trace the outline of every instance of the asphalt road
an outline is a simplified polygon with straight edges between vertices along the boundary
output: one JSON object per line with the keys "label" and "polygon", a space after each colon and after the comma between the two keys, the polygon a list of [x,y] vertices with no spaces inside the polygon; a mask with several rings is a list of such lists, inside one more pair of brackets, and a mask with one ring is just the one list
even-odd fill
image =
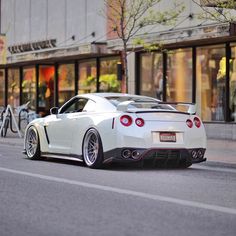
{"label": "asphalt road", "polygon": [[217,165],[198,164],[186,169],[159,169],[151,167],[147,168],[114,165],[102,170],[92,170],[85,167],[80,162],[49,159],[42,161],[32,161],[25,158],[20,147],[0,144],[0,236],[21,236],[36,235],[44,236],[58,235],[67,236],[71,235],[112,236],[136,236],[143,235],[147,236],[162,235],[169,236],[173,235],[178,236],[199,236],[203,235],[226,236],[236,236],[236,168]]}

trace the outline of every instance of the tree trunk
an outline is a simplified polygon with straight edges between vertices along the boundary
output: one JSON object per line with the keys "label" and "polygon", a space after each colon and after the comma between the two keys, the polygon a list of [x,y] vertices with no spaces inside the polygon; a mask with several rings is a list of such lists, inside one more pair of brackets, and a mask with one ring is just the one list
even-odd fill
{"label": "tree trunk", "polygon": [[127,46],[126,42],[123,42],[124,49],[121,52],[122,65],[123,69],[122,85],[121,89],[123,94],[124,93],[128,93],[128,71],[127,54]]}

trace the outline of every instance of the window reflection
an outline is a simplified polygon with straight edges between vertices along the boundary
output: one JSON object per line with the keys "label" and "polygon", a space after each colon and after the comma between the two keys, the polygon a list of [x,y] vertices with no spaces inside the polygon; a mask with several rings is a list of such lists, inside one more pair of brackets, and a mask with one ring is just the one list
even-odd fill
{"label": "window reflection", "polygon": [[97,91],[97,73],[96,60],[88,60],[90,61],[80,62],[79,65],[79,75],[78,90],[78,94],[81,94],[95,92]]}
{"label": "window reflection", "polygon": [[231,56],[232,60],[230,62],[230,116],[231,120],[235,122],[236,120],[236,45],[233,45],[231,48]]}
{"label": "window reflection", "polygon": [[140,94],[152,97],[157,97],[157,98],[162,100],[163,98],[163,69],[162,67],[163,63],[162,58],[162,54],[160,53],[144,53],[146,54],[141,54],[141,71],[140,76],[141,74],[140,83]]}
{"label": "window reflection", "polygon": [[62,108],[60,112],[61,113],[69,113],[82,112],[85,106],[88,101],[87,99],[83,98],[75,98],[72,100],[64,106]]}
{"label": "window reflection", "polygon": [[50,108],[54,106],[54,84],[55,70],[54,66],[40,66],[39,69],[39,82],[38,89],[39,93],[38,100],[38,111],[41,116],[45,116],[45,115],[49,114],[49,112]]}
{"label": "window reflection", "polygon": [[169,51],[168,54],[167,74],[166,95],[167,101],[176,102],[192,102],[192,49],[190,48],[188,49],[181,49]]}
{"label": "window reflection", "polygon": [[5,92],[5,74],[4,70],[0,70],[0,106],[5,106],[5,100],[4,102]]}
{"label": "window reflection", "polygon": [[120,61],[118,57],[116,58],[111,58],[101,59],[100,66],[101,66],[100,69],[99,86],[99,91],[104,92],[120,92],[121,90],[121,85],[120,81],[117,80],[117,63]]}
{"label": "window reflection", "polygon": [[[120,92],[121,90],[121,85],[120,81],[117,80],[117,63],[119,62],[119,58],[118,57],[115,57],[111,58],[105,58],[100,60],[100,68],[99,87],[99,91],[102,92]],[[96,60],[90,60],[86,61],[83,61],[79,63],[79,83],[78,94],[97,92],[97,69]]]}
{"label": "window reflection", "polygon": [[204,121],[224,121],[225,105],[225,94],[226,64],[225,49],[224,45],[218,45],[211,47],[203,47],[197,49],[197,96],[198,112],[201,116]]}
{"label": "window reflection", "polygon": [[24,68],[23,71],[22,91],[22,103],[24,104],[30,101],[29,107],[31,108],[29,109],[35,110],[36,108],[36,77],[35,68],[33,67],[29,68]]}
{"label": "window reflection", "polygon": [[20,98],[19,100],[20,92],[20,76],[19,69],[9,69],[8,72],[7,84],[8,86],[8,99],[7,103],[11,105],[12,107],[16,107],[20,105]]}
{"label": "window reflection", "polygon": [[58,90],[59,106],[61,106],[62,105],[72,97],[74,96],[75,86],[75,77],[74,68],[74,64],[64,64],[59,66],[59,71],[58,86]]}

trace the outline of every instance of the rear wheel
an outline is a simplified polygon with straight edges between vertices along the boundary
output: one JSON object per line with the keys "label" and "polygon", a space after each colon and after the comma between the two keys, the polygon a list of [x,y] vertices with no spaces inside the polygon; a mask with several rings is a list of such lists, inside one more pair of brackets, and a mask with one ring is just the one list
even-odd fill
{"label": "rear wheel", "polygon": [[181,161],[179,164],[179,168],[182,169],[184,169],[189,167],[193,164],[191,162],[184,160],[186,161]]}
{"label": "rear wheel", "polygon": [[40,142],[38,133],[35,127],[34,126],[30,126],[32,127],[29,127],[26,133],[25,142],[25,150],[28,158],[33,159],[39,159],[41,158],[40,153]]}
{"label": "rear wheel", "polygon": [[100,168],[102,167],[103,159],[103,149],[101,139],[99,134],[97,130],[93,128],[90,128],[86,133],[84,137],[83,146],[83,157],[86,165],[91,168]]}

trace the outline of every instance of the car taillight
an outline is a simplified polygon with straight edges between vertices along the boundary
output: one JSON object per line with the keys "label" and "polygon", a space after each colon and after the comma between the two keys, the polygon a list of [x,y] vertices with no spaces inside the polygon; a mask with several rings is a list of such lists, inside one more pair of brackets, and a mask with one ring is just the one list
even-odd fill
{"label": "car taillight", "polygon": [[135,121],[136,125],[140,127],[143,127],[145,122],[144,121],[142,118],[137,118]]}
{"label": "car taillight", "polygon": [[192,120],[188,119],[187,118],[186,123],[189,128],[192,128],[193,127],[193,123]]}
{"label": "car taillight", "polygon": [[131,117],[127,115],[124,115],[120,117],[120,120],[121,124],[127,127],[131,125],[132,123],[132,118]]}
{"label": "car taillight", "polygon": [[194,118],[194,123],[197,128],[199,128],[201,125],[201,120],[197,117]]}

